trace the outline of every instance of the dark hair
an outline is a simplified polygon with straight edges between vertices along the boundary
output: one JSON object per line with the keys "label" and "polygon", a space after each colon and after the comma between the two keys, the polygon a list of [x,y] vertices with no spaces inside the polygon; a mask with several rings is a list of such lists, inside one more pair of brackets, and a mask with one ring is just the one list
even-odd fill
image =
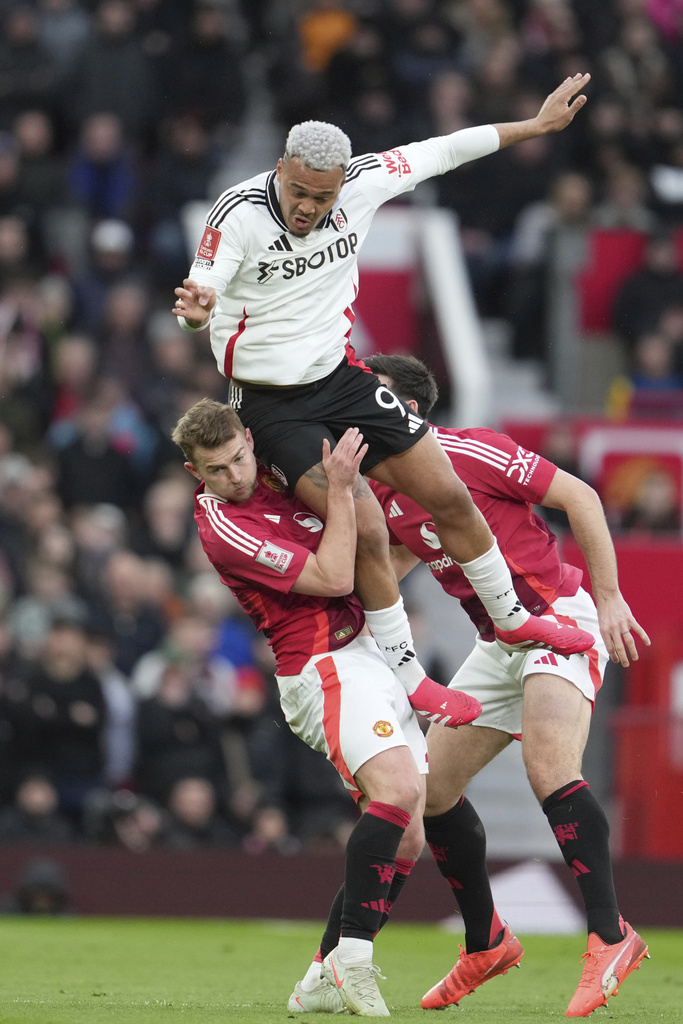
{"label": "dark hair", "polygon": [[211,450],[219,447],[234,439],[238,433],[245,433],[245,427],[232,407],[205,397],[193,405],[179,420],[171,435],[172,440],[180,447],[188,462],[194,463],[196,448],[203,448]]}
{"label": "dark hair", "polygon": [[432,373],[422,361],[413,356],[397,355],[385,355],[380,353],[367,357],[363,357],[365,364],[376,374],[380,374],[389,379],[391,390],[405,402],[412,400],[417,401],[419,415],[426,419],[439,398],[438,386]]}

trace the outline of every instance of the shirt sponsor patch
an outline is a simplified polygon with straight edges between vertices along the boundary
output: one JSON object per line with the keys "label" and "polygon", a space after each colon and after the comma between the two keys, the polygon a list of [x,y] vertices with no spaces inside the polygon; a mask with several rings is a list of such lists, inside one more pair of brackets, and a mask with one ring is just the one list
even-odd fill
{"label": "shirt sponsor patch", "polygon": [[221,232],[214,228],[207,226],[205,230],[197,251],[197,257],[212,261],[215,260],[218,247],[221,237]]}
{"label": "shirt sponsor patch", "polygon": [[397,173],[399,177],[412,173],[412,170],[406,158],[400,150],[396,150],[381,152],[378,155],[383,161],[389,174],[393,174]]}
{"label": "shirt sponsor patch", "polygon": [[285,573],[293,558],[293,553],[285,550],[274,544],[266,540],[262,546],[256,557],[256,561],[273,569],[281,574]]}
{"label": "shirt sponsor patch", "polygon": [[200,269],[213,270],[214,261],[195,257],[194,264],[196,268]]}

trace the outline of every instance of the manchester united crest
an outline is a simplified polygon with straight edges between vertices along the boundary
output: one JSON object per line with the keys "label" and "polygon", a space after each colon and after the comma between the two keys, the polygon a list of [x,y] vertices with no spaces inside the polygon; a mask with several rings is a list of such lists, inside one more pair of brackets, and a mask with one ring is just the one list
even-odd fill
{"label": "manchester united crest", "polygon": [[374,733],[379,737],[383,738],[387,738],[393,735],[394,731],[393,727],[389,721],[379,720],[374,724],[373,729]]}

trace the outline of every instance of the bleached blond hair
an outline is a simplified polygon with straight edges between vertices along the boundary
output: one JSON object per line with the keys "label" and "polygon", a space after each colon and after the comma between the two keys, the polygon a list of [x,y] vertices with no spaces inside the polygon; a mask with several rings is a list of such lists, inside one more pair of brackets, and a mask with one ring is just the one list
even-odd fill
{"label": "bleached blond hair", "polygon": [[299,158],[306,167],[316,171],[329,171],[339,167],[346,169],[351,158],[351,143],[347,135],[335,125],[325,122],[309,120],[293,126],[288,135],[283,158],[285,162],[293,157]]}

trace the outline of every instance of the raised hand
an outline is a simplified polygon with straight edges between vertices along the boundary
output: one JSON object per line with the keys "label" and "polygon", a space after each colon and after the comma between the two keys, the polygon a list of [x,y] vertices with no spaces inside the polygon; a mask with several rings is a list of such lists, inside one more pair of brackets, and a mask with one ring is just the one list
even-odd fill
{"label": "raised hand", "polygon": [[323,440],[322,460],[324,469],[329,481],[330,485],[335,484],[341,487],[354,487],[360,470],[361,463],[368,449],[368,444],[363,442],[363,436],[359,429],[354,427],[347,430],[332,451],[328,439]]}
{"label": "raised hand", "polygon": [[211,311],[216,303],[216,291],[209,286],[201,285],[189,278],[183,281],[183,286],[173,289],[177,298],[172,312],[178,317],[184,317],[191,327],[197,327],[204,326],[209,320]]}
{"label": "raised hand", "polygon": [[577,113],[587,103],[587,98],[584,94],[577,95],[588,83],[591,78],[590,74],[579,74],[566,78],[545,100],[536,119],[542,134],[561,131],[569,125]]}

